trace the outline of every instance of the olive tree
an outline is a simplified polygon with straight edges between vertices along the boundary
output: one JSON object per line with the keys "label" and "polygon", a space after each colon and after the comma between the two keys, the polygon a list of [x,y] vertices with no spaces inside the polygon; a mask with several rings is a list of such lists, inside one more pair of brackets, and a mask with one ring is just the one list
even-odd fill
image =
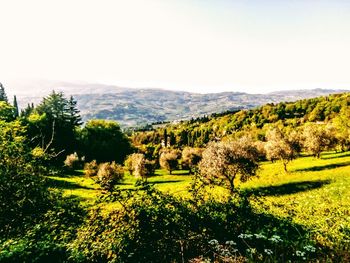
{"label": "olive tree", "polygon": [[136,153],[129,155],[124,163],[125,167],[129,172],[130,174],[135,176],[136,177],[140,177],[145,180],[147,180],[147,177],[153,174],[154,174],[155,168],[154,162],[150,161],[146,159],[144,154],[139,153]]}
{"label": "olive tree", "polygon": [[104,163],[100,164],[97,174],[97,181],[100,185],[103,190],[111,191],[115,188],[113,187],[122,180],[124,175],[124,171],[122,166],[118,164],[117,165],[114,161],[110,163]]}
{"label": "olive tree", "polygon": [[179,153],[177,150],[167,150],[162,152],[159,159],[159,163],[161,167],[162,168],[168,171],[171,175],[172,171],[176,169],[178,165]]}
{"label": "olive tree", "polygon": [[315,157],[320,158],[320,155],[322,151],[323,151],[328,148],[327,147],[331,145],[331,134],[329,133],[324,125],[323,125],[311,123],[304,127],[303,134],[304,142],[303,144],[306,150],[312,153]]}
{"label": "olive tree", "polygon": [[189,169],[190,173],[192,173],[194,168],[196,167],[202,158],[202,154],[203,150],[204,149],[198,148],[185,147],[182,152],[182,158],[181,156],[182,162],[182,167],[185,167]]}
{"label": "olive tree", "polygon": [[230,190],[232,195],[235,191],[235,184],[234,182],[236,178],[243,182],[248,180],[250,177],[255,176],[259,166],[257,158],[257,150],[254,146],[253,142],[248,137],[244,137],[238,140],[223,142],[211,142],[203,152],[202,159],[199,164],[199,171],[205,183],[224,186]]}
{"label": "olive tree", "polygon": [[268,131],[266,135],[267,141],[265,145],[266,156],[268,160],[281,160],[283,164],[285,172],[287,172],[287,165],[291,160],[295,159],[300,149],[298,142],[298,138],[296,133],[297,132],[293,131],[288,135],[284,133],[278,128],[275,128],[269,131]]}

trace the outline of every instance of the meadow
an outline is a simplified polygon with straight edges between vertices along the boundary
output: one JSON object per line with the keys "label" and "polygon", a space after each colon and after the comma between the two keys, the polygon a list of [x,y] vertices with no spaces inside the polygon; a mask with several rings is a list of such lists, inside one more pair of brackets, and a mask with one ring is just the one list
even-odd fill
{"label": "meadow", "polygon": [[[257,213],[268,214],[278,218],[284,218],[304,227],[309,230],[310,238],[322,245],[333,250],[343,250],[349,247],[350,237],[350,152],[337,153],[331,152],[324,152],[319,159],[309,156],[302,156],[288,164],[288,172],[286,173],[281,162],[262,162],[258,176],[245,183],[236,182],[241,192],[248,196],[250,203]],[[81,170],[64,176],[50,176],[48,182],[50,187],[62,190],[64,195],[77,197],[87,209],[92,208],[96,199],[102,190],[91,178],[86,178]],[[148,178],[148,183],[155,185],[160,191],[186,197],[193,177],[185,170],[176,170],[171,175],[163,170],[156,170],[155,175]],[[133,189],[137,179],[126,173],[125,178],[117,187],[121,189]],[[225,190],[217,186],[214,191],[219,195],[224,194]]]}

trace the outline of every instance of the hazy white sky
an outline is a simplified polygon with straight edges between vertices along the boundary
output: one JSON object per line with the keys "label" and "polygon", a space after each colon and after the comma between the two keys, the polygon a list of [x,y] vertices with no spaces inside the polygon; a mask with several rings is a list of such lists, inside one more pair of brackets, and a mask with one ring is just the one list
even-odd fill
{"label": "hazy white sky", "polygon": [[133,87],[150,87],[203,92],[233,91],[264,92],[275,90],[303,88],[350,88],[350,1],[294,0],[287,1],[257,0],[143,0],[0,0],[0,81],[23,77],[59,80],[97,82]]}

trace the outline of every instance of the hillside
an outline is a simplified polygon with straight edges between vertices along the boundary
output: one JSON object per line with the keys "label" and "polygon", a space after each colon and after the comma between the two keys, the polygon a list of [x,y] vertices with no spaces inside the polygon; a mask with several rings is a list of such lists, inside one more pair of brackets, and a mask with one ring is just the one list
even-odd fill
{"label": "hillside", "polygon": [[190,146],[203,147],[208,142],[216,139],[241,133],[250,130],[258,137],[264,127],[273,124],[282,123],[286,126],[295,127],[301,126],[307,122],[314,122],[325,123],[330,122],[335,118],[341,116],[345,119],[348,118],[346,113],[350,104],[350,93],[339,93],[315,98],[299,100],[294,102],[282,102],[275,104],[267,104],[252,109],[213,115],[205,118],[199,118],[179,123],[171,124],[164,126],[154,126],[152,131],[135,133],[133,137],[135,143],[139,144],[156,143],[163,137],[164,127],[170,132],[171,144],[179,147],[186,146]]}
{"label": "hillside", "polygon": [[[194,118],[205,115],[238,109],[248,109],[268,103],[274,103],[286,101],[294,101],[300,99],[315,97],[342,92],[339,90],[323,89],[305,90],[296,90],[276,92],[265,94],[250,94],[242,92],[224,92],[220,93],[204,94],[158,89],[136,89],[120,87],[108,85],[85,83],[51,82],[41,81],[36,83],[15,83],[7,85],[6,88],[10,94],[16,94],[21,108],[32,102],[36,104],[41,101],[42,97],[47,95],[53,90],[62,91],[67,95],[72,95],[78,100],[78,106],[84,121],[94,118],[116,120],[124,127],[133,127],[155,122],[181,120]],[[35,94],[31,90],[36,90]]]}

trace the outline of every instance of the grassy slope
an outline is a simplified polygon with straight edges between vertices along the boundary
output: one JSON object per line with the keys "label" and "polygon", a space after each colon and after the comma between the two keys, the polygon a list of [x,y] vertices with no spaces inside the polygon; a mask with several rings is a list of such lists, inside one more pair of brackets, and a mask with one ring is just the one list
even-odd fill
{"label": "grassy slope", "polygon": [[295,222],[313,229],[315,236],[321,243],[329,245],[335,241],[347,242],[350,238],[350,153],[329,153],[322,155],[321,159],[316,159],[312,157],[308,157],[300,158],[292,162],[289,166],[289,174],[284,173],[281,163],[272,164],[267,162],[263,164],[260,178],[255,179],[246,183],[241,187],[259,196],[265,206],[264,210],[270,213],[284,217],[289,217]]}
{"label": "grassy slope", "polygon": [[[316,238],[322,243],[330,246],[334,243],[346,242],[350,235],[350,152],[346,153],[324,153],[319,160],[312,157],[303,157],[293,161],[288,165],[289,173],[285,173],[280,162],[273,163],[264,162],[259,173],[259,177],[245,183],[238,184],[241,189],[258,197],[254,204],[257,209],[283,217],[289,217],[295,222],[313,229]],[[65,195],[74,195],[82,199],[83,203],[88,205],[93,204],[95,198],[100,193],[99,186],[91,180],[80,175],[69,175],[65,177],[51,177],[50,184],[63,190]],[[149,183],[154,183],[163,191],[184,195],[191,181],[191,177],[187,175],[187,171],[175,171],[172,176],[161,170],[157,170],[156,175],[148,179]],[[132,188],[136,180],[127,174],[124,182],[119,186],[122,188]]]}

